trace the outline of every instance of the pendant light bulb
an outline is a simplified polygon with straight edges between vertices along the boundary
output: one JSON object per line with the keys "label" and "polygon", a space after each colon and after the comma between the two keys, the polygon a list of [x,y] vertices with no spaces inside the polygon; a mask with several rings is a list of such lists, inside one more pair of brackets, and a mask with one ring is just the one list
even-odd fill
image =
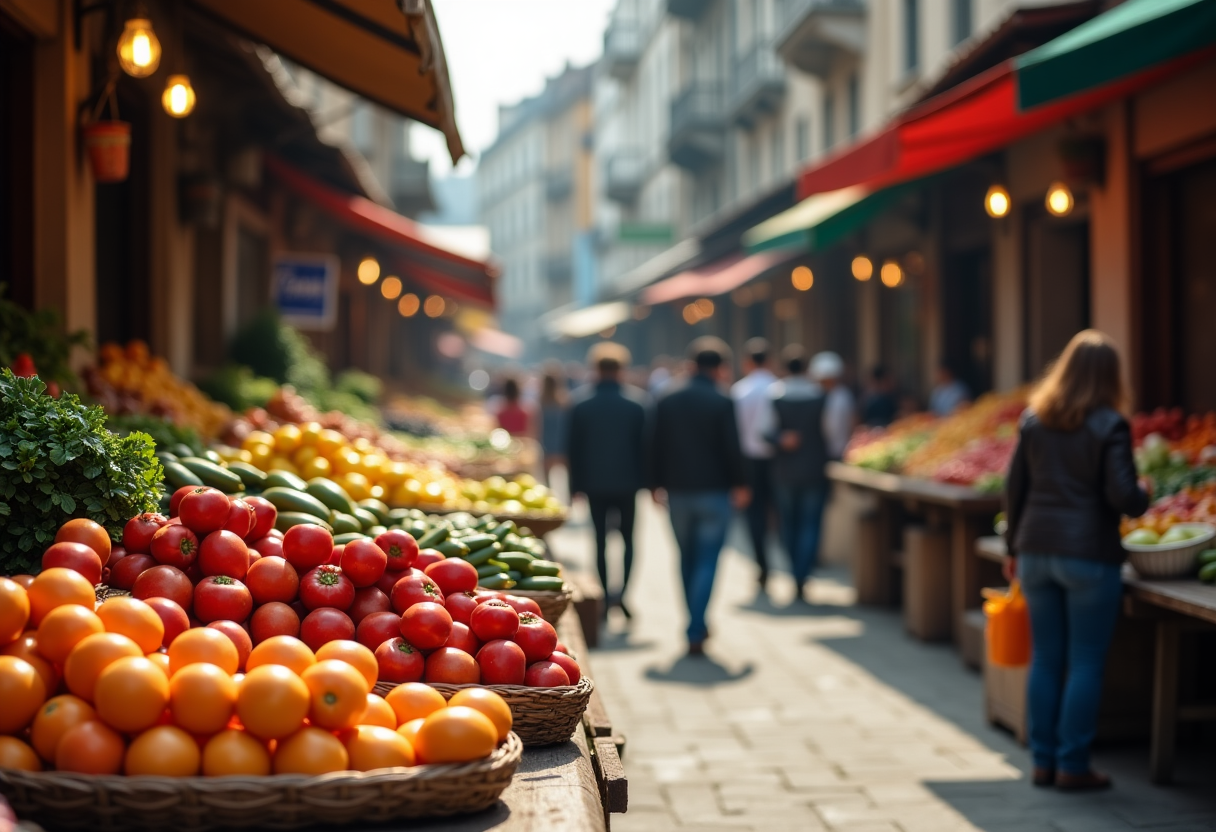
{"label": "pendant light bulb", "polygon": [[994,184],[987,191],[984,202],[985,209],[989,216],[995,218],[1002,218],[1008,215],[1011,207],[1011,198],[1006,188],[998,184]]}
{"label": "pendant light bulb", "polygon": [[153,30],[151,22],[147,17],[139,16],[126,21],[123,32],[118,41],[117,54],[121,67],[128,75],[138,78],[148,77],[157,70],[161,56],[161,45]]}
{"label": "pendant light bulb", "polygon": [[1045,201],[1047,209],[1052,215],[1060,217],[1068,215],[1074,207],[1074,197],[1067,185],[1062,182],[1054,182],[1050,187],[1047,193]]}
{"label": "pendant light bulb", "polygon": [[183,74],[170,76],[162,96],[162,105],[167,114],[176,118],[183,118],[187,116],[193,111],[196,101],[196,95],[188,77]]}

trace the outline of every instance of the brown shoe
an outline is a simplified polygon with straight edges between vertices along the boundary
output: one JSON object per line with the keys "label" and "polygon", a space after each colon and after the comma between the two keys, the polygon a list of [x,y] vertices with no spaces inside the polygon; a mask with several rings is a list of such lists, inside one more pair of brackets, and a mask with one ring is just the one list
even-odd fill
{"label": "brown shoe", "polygon": [[704,641],[697,641],[689,643],[687,653],[688,657],[699,657],[705,655],[704,645]]}
{"label": "brown shoe", "polygon": [[1070,774],[1062,772],[1058,773],[1055,780],[1056,787],[1063,791],[1080,791],[1103,790],[1111,787],[1113,781],[1106,775],[1091,771],[1083,774]]}
{"label": "brown shoe", "polygon": [[1035,767],[1032,774],[1032,784],[1036,787],[1049,787],[1056,784],[1056,772],[1054,769]]}

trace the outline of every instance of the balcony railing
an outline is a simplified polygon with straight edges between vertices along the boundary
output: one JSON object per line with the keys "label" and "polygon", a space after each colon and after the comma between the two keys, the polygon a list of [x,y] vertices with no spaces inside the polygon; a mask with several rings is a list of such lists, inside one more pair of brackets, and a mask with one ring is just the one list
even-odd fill
{"label": "balcony railing", "polygon": [[632,204],[637,198],[645,182],[645,162],[642,152],[637,149],[626,149],[615,152],[607,158],[604,169],[605,191],[609,199],[624,204]]}
{"label": "balcony railing", "polygon": [[762,116],[779,108],[786,92],[785,66],[774,51],[771,43],[766,40],[755,44],[735,62],[732,80],[730,105],[732,114],[736,122],[744,126],[749,126]]}
{"label": "balcony railing", "polygon": [[668,141],[669,157],[674,164],[693,171],[701,170],[720,161],[725,151],[726,125],[724,115],[721,88],[715,83],[695,82],[683,90],[671,104],[671,119]]}
{"label": "balcony railing", "polygon": [[848,55],[858,56],[864,53],[866,41],[865,15],[866,6],[863,0],[779,0],[778,17],[780,33],[775,44],[776,50],[785,61],[810,74],[826,79],[831,73],[838,58]]}
{"label": "balcony railing", "polygon": [[638,21],[629,19],[613,19],[604,35],[604,59],[606,70],[611,76],[620,80],[628,80],[636,69],[642,53],[642,32]]}

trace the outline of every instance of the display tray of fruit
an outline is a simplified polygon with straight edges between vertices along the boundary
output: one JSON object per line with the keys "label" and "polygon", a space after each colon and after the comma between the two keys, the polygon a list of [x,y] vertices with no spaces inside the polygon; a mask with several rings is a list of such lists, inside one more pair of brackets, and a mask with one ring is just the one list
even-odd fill
{"label": "display tray of fruit", "polygon": [[1122,543],[1132,567],[1142,576],[1148,578],[1166,579],[1193,576],[1200,567],[1200,554],[1216,536],[1216,525],[1205,523],[1179,523],[1171,526],[1163,533],[1159,535],[1150,528],[1140,527],[1123,536]]}

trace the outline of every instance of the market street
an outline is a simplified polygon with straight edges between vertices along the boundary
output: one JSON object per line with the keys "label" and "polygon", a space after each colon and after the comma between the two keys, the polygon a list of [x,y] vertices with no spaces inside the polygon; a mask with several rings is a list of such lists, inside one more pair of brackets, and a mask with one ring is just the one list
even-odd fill
{"label": "market street", "polygon": [[[1147,747],[1098,748],[1096,765],[1114,776],[1113,792],[1072,796],[1029,786],[1027,754],[1008,733],[987,725],[983,718],[981,677],[965,669],[951,647],[915,642],[904,633],[898,613],[853,606],[846,571],[836,568],[815,584],[814,605],[786,607],[794,589],[784,573],[775,580],[773,603],[754,599],[754,571],[738,528],[722,560],[711,610],[707,659],[683,659],[683,620],[676,580],[674,543],[664,514],[643,495],[639,500],[638,558],[628,601],[636,616],[629,634],[614,611],[609,632],[591,658],[595,679],[617,732],[626,736],[624,760],[629,779],[629,812],[612,818],[614,830],[848,830],[852,832],[941,832],[978,829],[987,832],[1109,832],[1146,829],[1185,832],[1216,829],[1216,802],[1210,789],[1212,761],[1192,752],[1180,770],[1179,785],[1165,790],[1147,783]],[[554,541],[563,555],[591,569],[591,527],[581,524],[561,530]]]}

